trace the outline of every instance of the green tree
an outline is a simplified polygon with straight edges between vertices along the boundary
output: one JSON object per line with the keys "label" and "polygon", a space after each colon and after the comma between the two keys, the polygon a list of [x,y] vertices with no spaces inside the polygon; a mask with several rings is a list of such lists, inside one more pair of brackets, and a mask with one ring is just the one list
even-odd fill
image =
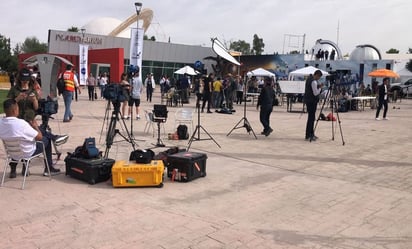
{"label": "green tree", "polygon": [[27,37],[21,46],[21,51],[24,53],[46,53],[48,49],[47,44],[45,43],[40,43],[38,39],[35,37]]}
{"label": "green tree", "polygon": [[405,68],[411,72],[412,72],[412,59],[410,59],[409,62],[406,63]]}
{"label": "green tree", "polygon": [[255,55],[261,55],[264,50],[265,45],[262,38],[259,38],[257,34],[254,34],[253,39],[253,46],[252,53]]}
{"label": "green tree", "polygon": [[78,27],[77,27],[71,26],[73,27],[68,28],[67,31],[72,32],[79,32],[80,31]]}
{"label": "green tree", "polygon": [[10,39],[0,35],[0,69],[6,71],[10,72],[18,70],[17,69],[17,56],[14,56],[11,54]]}
{"label": "green tree", "polygon": [[385,52],[388,54],[399,54],[399,50],[395,49],[396,48],[392,48],[387,51]]}
{"label": "green tree", "polygon": [[234,51],[241,52],[243,56],[244,55],[250,55],[251,53],[250,44],[246,42],[243,40],[240,40],[231,42],[230,43],[229,49]]}

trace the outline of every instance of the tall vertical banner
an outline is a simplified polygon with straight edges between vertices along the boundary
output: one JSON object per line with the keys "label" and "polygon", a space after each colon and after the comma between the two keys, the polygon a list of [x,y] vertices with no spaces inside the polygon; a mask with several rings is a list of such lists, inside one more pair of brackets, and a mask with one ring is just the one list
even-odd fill
{"label": "tall vertical banner", "polygon": [[141,28],[131,28],[130,53],[130,65],[137,66],[140,68],[139,78],[141,78],[142,56],[143,50],[143,44],[144,30]]}
{"label": "tall vertical banner", "polygon": [[86,81],[88,76],[88,45],[83,44],[79,44],[79,75],[79,84],[82,85],[86,85]]}

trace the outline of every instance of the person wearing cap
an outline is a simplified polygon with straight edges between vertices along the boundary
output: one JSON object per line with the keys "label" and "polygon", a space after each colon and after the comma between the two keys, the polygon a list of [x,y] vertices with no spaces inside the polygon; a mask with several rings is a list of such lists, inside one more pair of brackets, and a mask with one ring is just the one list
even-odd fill
{"label": "person wearing cap", "polygon": [[[39,107],[38,100],[39,98],[38,93],[34,86],[34,79],[30,70],[24,68],[20,70],[18,75],[16,85],[11,88],[7,94],[7,98],[15,100],[19,106],[19,111],[18,118],[23,119],[29,123],[30,123],[34,120],[36,115]],[[66,135],[55,135],[45,129],[41,128],[43,135],[47,137],[58,145],[64,144],[70,138]]]}
{"label": "person wearing cap", "polygon": [[314,126],[316,110],[317,104],[319,100],[319,96],[321,92],[321,89],[323,85],[318,83],[318,81],[321,77],[323,73],[319,70],[316,70],[313,75],[309,75],[305,83],[305,88],[304,99],[307,109],[308,116],[307,119],[306,127],[305,140],[314,141],[318,138],[314,133]]}
{"label": "person wearing cap", "polygon": [[65,91],[63,92],[63,96],[65,107],[65,111],[64,115],[63,122],[69,122],[73,119],[73,115],[71,111],[71,105],[75,88],[77,87],[79,91],[79,93],[81,93],[77,77],[73,71],[73,66],[71,65],[66,65],[66,70],[63,74],[63,78],[65,82]]}
{"label": "person wearing cap", "polygon": [[273,108],[273,104],[275,93],[273,89],[272,82],[271,78],[267,77],[265,77],[264,84],[258,98],[257,104],[257,108],[258,110],[260,106],[260,121],[263,126],[264,130],[260,133],[263,135],[268,136],[273,130],[270,126],[270,116],[272,112]]}

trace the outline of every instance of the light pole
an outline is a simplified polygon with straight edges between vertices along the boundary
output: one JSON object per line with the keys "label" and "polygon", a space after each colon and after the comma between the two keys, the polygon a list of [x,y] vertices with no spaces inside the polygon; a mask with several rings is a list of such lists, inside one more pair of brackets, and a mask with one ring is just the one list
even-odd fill
{"label": "light pole", "polygon": [[[139,58],[141,54],[141,50],[140,52],[138,47],[139,39],[139,17],[142,7],[142,3],[140,2],[136,2],[134,3],[137,17],[137,21],[136,19],[137,26],[135,40],[135,54],[133,64],[135,64],[135,66],[139,66],[138,65]],[[130,63],[131,65],[132,63],[132,62]]]}

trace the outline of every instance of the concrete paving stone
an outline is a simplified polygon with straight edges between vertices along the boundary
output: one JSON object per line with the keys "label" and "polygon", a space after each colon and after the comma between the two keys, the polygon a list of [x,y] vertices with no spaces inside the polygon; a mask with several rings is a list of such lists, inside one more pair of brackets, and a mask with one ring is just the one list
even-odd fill
{"label": "concrete paving stone", "polygon": [[[113,188],[110,181],[91,185],[61,174],[49,181],[44,177],[35,175],[29,177],[24,191],[20,190],[22,176],[12,180],[6,179],[5,186],[0,189],[0,207],[4,213],[0,217],[0,235],[6,248],[64,248],[242,248],[327,249],[412,248],[412,231],[410,227],[412,212],[412,154],[407,150],[412,144],[411,122],[412,100],[406,100],[396,104],[402,109],[389,109],[389,122],[375,122],[374,110],[366,109],[362,112],[353,111],[340,114],[345,145],[342,144],[340,131],[336,130],[333,141],[331,123],[320,120],[316,132],[320,139],[313,143],[303,140],[306,114],[288,113],[285,107],[275,107],[271,117],[274,133],[265,138],[259,134],[262,129],[255,106],[247,105],[247,117],[259,139],[256,139],[242,128],[227,134],[243,116],[243,108],[237,105],[238,112],[232,115],[201,113],[201,124],[221,146],[220,149],[212,140],[194,141],[190,150],[207,154],[207,176],[188,183],[172,182],[165,176],[163,188]],[[99,149],[105,151],[106,115],[107,101],[89,102],[86,96],[80,95],[79,101],[72,104],[74,119],[69,123],[61,123],[64,106],[49,124],[55,134],[70,134],[68,143],[60,147],[63,154],[56,166],[65,171],[64,156],[83,143],[85,137],[96,137]],[[152,134],[143,132],[145,120],[133,121],[133,133],[138,148],[151,148],[156,141]],[[126,160],[133,147],[117,134],[108,156],[117,160]],[[168,107],[169,117],[165,125],[166,134],[160,136],[167,146],[187,147],[188,140],[167,140],[167,133],[175,132],[174,121],[175,107]],[[142,101],[141,110],[152,110],[153,104],[161,101],[156,92],[153,103]],[[36,161],[33,173],[42,174],[41,161]],[[154,148],[156,153],[167,148]],[[201,138],[208,137],[201,129]],[[0,159],[6,154],[1,148]]]}

